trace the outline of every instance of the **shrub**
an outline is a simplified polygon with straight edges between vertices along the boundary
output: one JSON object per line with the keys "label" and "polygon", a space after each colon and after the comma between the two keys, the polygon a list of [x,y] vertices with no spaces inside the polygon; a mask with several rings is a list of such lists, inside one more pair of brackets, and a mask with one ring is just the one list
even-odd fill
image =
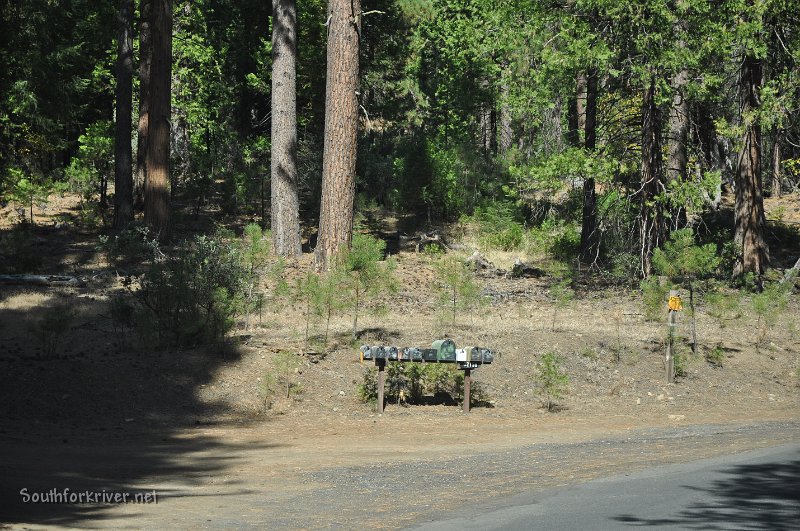
{"label": "shrub", "polygon": [[236,246],[221,239],[197,235],[191,242],[179,246],[176,253],[151,263],[140,279],[140,289],[136,292],[138,300],[149,312],[152,318],[144,321],[154,326],[158,345],[168,345],[193,346],[211,341],[222,340],[233,325],[235,316],[248,310],[253,302],[246,297],[254,280],[242,262],[240,253]]}
{"label": "shrub", "polygon": [[[445,396],[454,402],[463,400],[464,373],[451,364],[406,363],[390,362],[386,364],[384,393],[386,401],[403,402],[411,404],[420,404],[426,394]],[[357,386],[357,394],[362,402],[369,403],[377,400],[377,371],[373,366],[364,370],[362,382]],[[476,404],[488,402],[485,391],[476,382],[472,382],[471,397],[471,403]]]}

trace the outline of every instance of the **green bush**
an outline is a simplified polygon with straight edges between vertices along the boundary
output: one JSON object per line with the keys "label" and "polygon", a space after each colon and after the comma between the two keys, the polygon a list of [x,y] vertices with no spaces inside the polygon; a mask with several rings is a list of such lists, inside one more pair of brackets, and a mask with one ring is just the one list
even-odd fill
{"label": "green bush", "polygon": [[[463,400],[463,394],[464,374],[452,364],[414,363],[389,362],[386,366],[384,391],[386,400],[390,402],[414,404],[421,403],[425,395],[445,395],[455,402]],[[373,366],[365,369],[362,381],[357,388],[357,394],[362,402],[369,403],[377,400],[377,371]],[[487,403],[487,395],[477,383],[473,381],[471,391],[471,404]]]}
{"label": "green bush", "polygon": [[525,241],[525,230],[522,224],[517,221],[513,206],[507,203],[495,203],[476,210],[474,218],[479,222],[479,231],[481,243],[486,249],[498,249],[504,251],[511,251],[519,249]]}
{"label": "green bush", "polygon": [[787,307],[792,288],[791,283],[772,282],[765,287],[761,293],[753,295],[752,300],[752,307],[757,316],[757,324],[756,347],[763,343],[770,331],[775,325],[780,317]]}
{"label": "green bush", "polygon": [[148,310],[149,318],[144,321],[155,328],[154,333],[159,345],[193,346],[223,339],[225,334],[233,327],[235,317],[249,310],[253,301],[248,299],[247,294],[252,292],[251,285],[255,280],[243,263],[240,251],[236,245],[221,239],[197,235],[191,242],[180,245],[175,253],[150,263],[140,279],[140,288],[136,293],[140,304]]}

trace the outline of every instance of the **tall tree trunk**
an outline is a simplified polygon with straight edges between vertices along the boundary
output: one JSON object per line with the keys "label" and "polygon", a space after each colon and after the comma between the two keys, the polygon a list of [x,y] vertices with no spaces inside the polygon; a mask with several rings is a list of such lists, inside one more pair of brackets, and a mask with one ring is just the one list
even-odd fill
{"label": "tall tree trunk", "polygon": [[655,199],[664,189],[661,159],[660,119],[658,110],[655,100],[655,76],[651,76],[649,85],[645,91],[642,104],[642,148],[640,225],[640,259],[641,273],[645,278],[652,273],[652,253],[664,240],[666,236],[666,226],[662,210],[663,206]]}
{"label": "tall tree trunk", "polygon": [[500,130],[499,135],[500,139],[499,144],[499,151],[501,155],[508,153],[514,143],[509,98],[509,82],[505,78],[508,74],[504,72],[504,76],[501,80],[500,89],[500,95],[499,128]]}
{"label": "tall tree trunk", "polygon": [[301,253],[297,172],[296,71],[296,47],[297,25],[295,0],[273,0],[273,30],[272,39],[273,61],[272,69],[271,176],[271,221],[273,241],[276,253],[282,256],[294,256]]}
{"label": "tall tree trunk", "polygon": [[325,128],[323,155],[322,192],[318,238],[315,254],[316,269],[327,270],[329,259],[343,246],[349,246],[352,236],[356,159],[357,152],[359,49],[361,14],[360,0],[328,0],[328,33]]}
{"label": "tall tree trunk", "polygon": [[121,0],[118,15],[118,32],[115,97],[116,101],[115,146],[115,199],[114,226],[118,229],[124,229],[133,220],[132,173],[132,150],[131,141],[132,119],[132,83],[133,67],[132,46],[133,0]]}
{"label": "tall tree trunk", "polygon": [[144,193],[145,223],[162,239],[168,237],[170,214],[170,182],[169,175],[171,98],[172,34],[172,0],[153,0],[152,15],[152,53],[147,155],[146,159],[147,171]]}
{"label": "tall tree trunk", "polygon": [[[597,230],[597,208],[596,201],[595,180],[593,176],[585,176],[583,190],[582,227],[580,245],[580,261],[589,264],[593,263],[597,257],[599,241]],[[596,149],[596,139],[597,93],[598,81],[596,69],[590,68],[585,78],[585,85],[586,93],[584,112],[584,146],[589,153]]]}
{"label": "tall tree trunk", "polygon": [[[682,69],[673,77],[671,84],[673,91],[673,99],[669,114],[668,125],[669,129],[668,146],[668,162],[666,174],[668,183],[685,181],[687,177],[687,143],[689,127],[689,107],[685,91],[689,75],[687,69]],[[672,228],[676,229],[686,225],[686,211],[683,205],[671,205],[672,215]]]}
{"label": "tall tree trunk", "polygon": [[151,32],[152,0],[140,0],[139,47],[139,110],[136,159],[136,172],[134,177],[133,198],[135,207],[141,210],[144,200],[144,187],[146,179],[146,162],[148,130],[148,123],[150,103],[150,67],[152,55],[152,36]]}
{"label": "tall tree trunk", "polygon": [[759,96],[762,77],[762,61],[748,54],[742,62],[740,76],[741,115],[745,128],[735,176],[735,228],[734,241],[739,252],[732,272],[735,277],[750,272],[760,275],[764,272],[768,261],[768,248],[763,236],[764,212],[760,169],[761,165],[761,131],[756,114],[760,105]]}
{"label": "tall tree trunk", "polygon": [[781,137],[781,131],[776,128],[773,135],[772,157],[771,188],[771,197],[780,198],[782,194],[781,177],[781,164],[782,160]]}

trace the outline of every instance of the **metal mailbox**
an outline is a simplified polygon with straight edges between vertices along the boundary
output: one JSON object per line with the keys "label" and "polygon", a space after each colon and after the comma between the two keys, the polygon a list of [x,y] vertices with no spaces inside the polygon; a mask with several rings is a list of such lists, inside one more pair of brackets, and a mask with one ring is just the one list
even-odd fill
{"label": "metal mailbox", "polygon": [[397,347],[393,346],[387,346],[386,348],[385,346],[386,359],[390,360],[391,361],[398,361],[398,356],[399,352]]}
{"label": "metal mailbox", "polygon": [[434,341],[431,346],[432,349],[437,351],[437,361],[442,362],[452,362],[456,361],[456,349],[455,344],[450,338]]}

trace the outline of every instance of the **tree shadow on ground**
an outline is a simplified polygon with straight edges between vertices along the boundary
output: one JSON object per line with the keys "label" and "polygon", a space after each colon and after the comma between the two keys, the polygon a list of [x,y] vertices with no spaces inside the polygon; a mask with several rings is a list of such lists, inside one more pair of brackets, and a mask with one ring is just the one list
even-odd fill
{"label": "tree shadow on ground", "polygon": [[697,498],[703,500],[681,510],[671,518],[647,519],[622,514],[614,519],[627,525],[654,527],[670,526],[692,529],[796,529],[800,518],[800,459],[787,463],[772,463],[753,465],[739,465],[725,470],[726,478],[715,481],[709,488],[684,487],[697,492]]}
{"label": "tree shadow on ground", "polygon": [[[129,349],[111,325],[107,300],[102,290],[2,287],[0,295],[0,522],[26,526],[97,526],[111,518],[128,518],[147,513],[147,506],[116,510],[113,503],[74,503],[68,498],[49,498],[54,493],[108,492],[133,494],[156,490],[159,504],[169,504],[170,497],[205,495],[198,487],[212,483],[254,452],[270,451],[283,445],[272,441],[246,445],[225,440],[222,429],[210,431],[206,425],[241,427],[258,419],[234,410],[220,395],[202,392],[224,365],[239,360],[243,354],[238,343],[229,341],[224,358],[218,348],[154,351]],[[48,335],[47,323],[40,320],[43,311],[54,306],[72,309],[74,317],[53,348],[44,348],[41,335]],[[226,495],[246,492],[233,478],[226,480]],[[33,503],[33,494],[48,496],[50,503]]]}

